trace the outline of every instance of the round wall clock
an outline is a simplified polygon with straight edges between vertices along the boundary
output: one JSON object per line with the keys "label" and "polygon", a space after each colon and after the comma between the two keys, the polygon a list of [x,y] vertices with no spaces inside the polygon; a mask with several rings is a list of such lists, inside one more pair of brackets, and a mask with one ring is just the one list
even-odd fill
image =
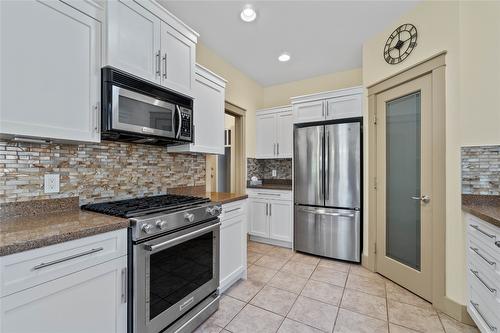
{"label": "round wall clock", "polygon": [[405,60],[417,45],[417,30],[415,26],[411,24],[403,24],[396,29],[388,38],[384,48],[384,53],[383,53],[385,61],[389,64],[397,64]]}

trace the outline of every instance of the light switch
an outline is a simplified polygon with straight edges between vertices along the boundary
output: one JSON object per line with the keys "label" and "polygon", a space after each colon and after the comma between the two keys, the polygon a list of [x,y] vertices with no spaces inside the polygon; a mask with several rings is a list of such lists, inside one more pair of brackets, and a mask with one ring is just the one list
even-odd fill
{"label": "light switch", "polygon": [[275,169],[273,169],[272,172],[272,176],[275,177],[276,177],[277,173]]}
{"label": "light switch", "polygon": [[58,193],[60,189],[60,175],[58,174],[45,174],[44,177],[44,193]]}

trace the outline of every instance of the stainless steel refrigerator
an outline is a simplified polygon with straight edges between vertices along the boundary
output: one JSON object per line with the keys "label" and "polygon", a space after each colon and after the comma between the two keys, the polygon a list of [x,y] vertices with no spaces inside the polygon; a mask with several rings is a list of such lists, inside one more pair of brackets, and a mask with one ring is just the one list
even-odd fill
{"label": "stainless steel refrigerator", "polygon": [[360,262],[361,254],[361,121],[352,122],[303,126],[299,125],[294,128],[294,250],[327,257],[351,261]]}

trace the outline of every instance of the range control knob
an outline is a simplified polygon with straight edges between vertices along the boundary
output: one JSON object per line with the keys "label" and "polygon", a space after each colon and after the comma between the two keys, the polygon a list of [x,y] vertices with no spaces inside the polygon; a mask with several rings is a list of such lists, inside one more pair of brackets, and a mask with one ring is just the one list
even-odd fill
{"label": "range control knob", "polygon": [[152,225],[148,224],[144,224],[141,229],[142,229],[143,232],[147,234],[151,234],[153,231],[154,227]]}
{"label": "range control knob", "polygon": [[168,226],[168,224],[166,220],[157,220],[155,223],[158,229],[163,230],[167,228]]}
{"label": "range control knob", "polygon": [[221,207],[219,206],[212,206],[207,208],[207,213],[211,215],[212,216],[218,216],[221,212]]}
{"label": "range control knob", "polygon": [[194,214],[190,213],[186,213],[184,216],[185,220],[191,223],[193,222],[195,217]]}

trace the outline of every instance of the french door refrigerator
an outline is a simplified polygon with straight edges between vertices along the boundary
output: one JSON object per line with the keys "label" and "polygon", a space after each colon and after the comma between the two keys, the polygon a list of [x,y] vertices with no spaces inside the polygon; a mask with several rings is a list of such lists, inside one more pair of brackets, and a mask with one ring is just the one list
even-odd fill
{"label": "french door refrigerator", "polygon": [[361,254],[361,119],[350,122],[315,125],[297,125],[294,130],[294,250],[349,261],[360,262]]}

